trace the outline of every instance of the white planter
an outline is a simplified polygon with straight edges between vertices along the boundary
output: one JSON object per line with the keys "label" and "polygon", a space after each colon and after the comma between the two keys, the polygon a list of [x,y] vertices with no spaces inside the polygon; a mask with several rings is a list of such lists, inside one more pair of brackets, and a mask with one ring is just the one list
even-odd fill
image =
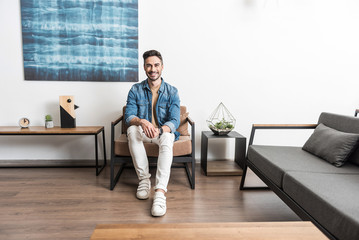
{"label": "white planter", "polygon": [[54,126],[53,121],[45,121],[45,127],[48,128],[53,128]]}

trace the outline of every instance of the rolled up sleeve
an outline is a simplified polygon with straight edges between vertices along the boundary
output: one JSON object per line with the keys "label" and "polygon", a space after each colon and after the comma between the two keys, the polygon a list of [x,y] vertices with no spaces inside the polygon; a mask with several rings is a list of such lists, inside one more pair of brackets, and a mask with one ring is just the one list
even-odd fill
{"label": "rolled up sleeve", "polygon": [[164,123],[164,125],[168,126],[171,130],[172,133],[174,133],[179,126],[180,122],[180,101],[177,89],[175,89],[175,90],[171,96],[171,104],[169,110],[169,120]]}
{"label": "rolled up sleeve", "polygon": [[134,92],[133,88],[133,86],[129,92],[127,99],[127,102],[125,114],[125,122],[127,126],[131,126],[130,125],[131,120],[137,116],[137,109],[136,100],[136,96]]}

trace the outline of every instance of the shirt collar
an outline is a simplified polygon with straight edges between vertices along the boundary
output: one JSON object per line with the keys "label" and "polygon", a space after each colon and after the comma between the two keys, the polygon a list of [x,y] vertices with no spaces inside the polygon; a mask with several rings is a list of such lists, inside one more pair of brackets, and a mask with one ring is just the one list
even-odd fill
{"label": "shirt collar", "polygon": [[[164,88],[164,80],[161,76],[161,85],[158,91],[158,92],[162,92]],[[151,90],[148,83],[148,79],[147,79],[143,82],[145,82],[143,86],[143,88],[145,88],[149,90],[150,92]]]}

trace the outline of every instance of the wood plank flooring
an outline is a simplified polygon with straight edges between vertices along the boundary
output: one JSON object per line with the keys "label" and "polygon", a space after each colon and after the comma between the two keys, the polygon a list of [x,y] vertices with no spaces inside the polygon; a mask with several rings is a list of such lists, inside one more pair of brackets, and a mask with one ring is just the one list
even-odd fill
{"label": "wood plank flooring", "polygon": [[[239,222],[296,221],[300,220],[275,194],[268,190],[238,191],[241,176],[216,176],[206,177],[201,173],[199,164],[197,165],[196,176],[196,190],[191,190],[184,169],[173,168],[167,194],[167,213],[164,217],[156,218],[152,217],[150,213],[153,193],[149,200],[137,200],[135,196],[138,181],[134,169],[125,169],[118,183],[113,191],[109,191],[109,168],[105,168],[99,177],[95,177],[95,168],[0,168],[0,238],[9,240],[16,239],[89,239],[97,224],[138,223],[168,223],[219,222]],[[257,178],[250,174],[247,183],[255,183]],[[151,169],[152,177],[152,184],[154,185],[155,168]]]}
{"label": "wood plank flooring", "polygon": [[146,224],[99,224],[94,231],[90,240],[131,240],[135,239],[148,240],[209,240],[291,240],[329,240],[326,236],[310,222],[298,221],[292,221],[290,222],[237,222],[233,223],[223,222],[201,223],[178,223],[158,224],[154,223]]}

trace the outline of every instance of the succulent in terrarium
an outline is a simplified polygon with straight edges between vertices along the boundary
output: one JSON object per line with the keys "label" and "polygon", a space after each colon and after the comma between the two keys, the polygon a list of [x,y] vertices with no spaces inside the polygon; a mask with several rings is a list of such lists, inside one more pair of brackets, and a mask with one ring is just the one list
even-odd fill
{"label": "succulent in terrarium", "polygon": [[224,105],[223,103],[220,103],[217,107],[213,112],[207,121],[208,127],[217,135],[226,135],[231,131],[233,130],[236,122],[235,118],[232,115]]}
{"label": "succulent in terrarium", "polygon": [[214,124],[215,125],[211,127],[214,127],[216,129],[233,129],[234,127],[231,123],[227,121],[223,118],[222,120]]}

